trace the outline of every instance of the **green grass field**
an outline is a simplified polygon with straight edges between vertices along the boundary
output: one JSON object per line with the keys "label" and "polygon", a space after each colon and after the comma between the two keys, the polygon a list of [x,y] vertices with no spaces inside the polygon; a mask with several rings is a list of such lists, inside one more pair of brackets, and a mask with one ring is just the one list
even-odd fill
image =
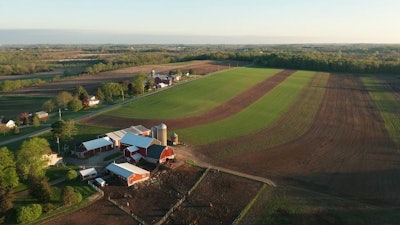
{"label": "green grass field", "polygon": [[133,102],[122,106],[106,113],[108,115],[119,117],[130,118],[157,119],[163,118],[166,119],[192,116],[203,113],[217,106],[265,79],[281,71],[277,69],[243,68],[239,68],[233,70],[218,72],[211,76],[164,91],[160,94],[156,94]]}
{"label": "green grass field", "polygon": [[258,199],[244,219],[244,222],[249,221],[256,221],[252,224],[275,225],[285,225],[293,224],[303,225],[314,224],[335,225],[333,224],[350,225],[379,224],[397,224],[400,219],[400,215],[397,210],[377,207],[363,204],[357,202],[331,196],[324,195],[308,191],[289,187],[277,187],[279,188],[267,189]]}
{"label": "green grass field", "polygon": [[14,119],[20,114],[24,112],[32,113],[33,112],[42,111],[41,107],[42,105],[45,101],[51,99],[47,97],[37,97],[17,96],[5,95],[1,95],[0,98],[0,116],[3,116],[10,119]]}
{"label": "green grass field", "polygon": [[400,104],[395,98],[391,92],[386,86],[384,81],[380,80],[376,77],[371,75],[372,76],[365,76],[367,75],[361,77],[361,79],[368,90],[370,95],[379,109],[383,119],[385,123],[385,126],[395,144],[396,144],[399,149],[400,147]]}
{"label": "green grass field", "polygon": [[296,100],[298,95],[310,79],[314,76],[315,72],[303,71],[299,71],[292,75],[260,99],[242,111],[226,119],[214,123],[201,125],[196,127],[178,130],[176,132],[182,137],[184,137],[185,142],[188,142],[194,145],[201,145],[240,136],[246,134],[257,131],[270,125],[278,119],[288,108]]}

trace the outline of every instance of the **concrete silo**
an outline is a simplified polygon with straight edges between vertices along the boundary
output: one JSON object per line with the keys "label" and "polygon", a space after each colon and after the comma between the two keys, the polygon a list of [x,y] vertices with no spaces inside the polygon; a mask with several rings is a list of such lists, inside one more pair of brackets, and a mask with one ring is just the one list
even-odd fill
{"label": "concrete silo", "polygon": [[162,145],[167,146],[167,126],[163,123],[159,124],[161,125],[156,126],[157,132],[157,136],[156,138],[160,141]]}

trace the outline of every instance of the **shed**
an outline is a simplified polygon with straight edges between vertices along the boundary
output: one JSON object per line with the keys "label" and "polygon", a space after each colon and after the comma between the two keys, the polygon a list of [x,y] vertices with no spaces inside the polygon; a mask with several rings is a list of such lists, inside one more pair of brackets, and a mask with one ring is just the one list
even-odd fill
{"label": "shed", "polygon": [[89,169],[84,169],[79,171],[79,174],[82,180],[92,179],[93,178],[97,177],[97,170],[94,168],[87,168]]}
{"label": "shed", "polygon": [[1,121],[2,125],[3,124],[8,128],[14,128],[16,125],[14,121],[10,119],[5,119],[4,117]]}
{"label": "shed", "polygon": [[136,183],[149,179],[150,176],[150,172],[139,167],[133,165],[129,163],[122,163],[118,164],[114,163],[110,163],[106,168],[107,171],[111,174],[116,176],[128,186],[130,186]]}
{"label": "shed", "polygon": [[106,185],[106,181],[101,178],[96,178],[95,181],[102,187],[104,187]]}
{"label": "shed", "polygon": [[35,113],[38,117],[39,119],[43,119],[48,117],[49,116],[47,112],[41,111]]}

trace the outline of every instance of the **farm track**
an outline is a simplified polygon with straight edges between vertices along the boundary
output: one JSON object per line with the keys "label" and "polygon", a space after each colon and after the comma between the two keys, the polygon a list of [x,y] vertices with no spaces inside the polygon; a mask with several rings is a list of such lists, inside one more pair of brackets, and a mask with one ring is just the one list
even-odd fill
{"label": "farm track", "polygon": [[398,187],[400,179],[400,156],[397,151],[385,128],[383,120],[378,109],[359,79],[351,75],[339,74],[331,74],[322,104],[310,129],[299,139],[277,147],[261,149],[257,152],[250,154],[242,154],[231,158],[227,161],[219,160],[219,165],[241,171],[245,170],[252,174],[274,178],[283,183],[298,185],[303,185],[318,191],[345,196],[374,204],[385,204],[400,206],[400,191]]}
{"label": "farm track", "polygon": [[270,77],[248,89],[240,94],[235,96],[228,101],[216,107],[205,113],[190,117],[175,119],[161,119],[157,120],[115,117],[106,115],[101,115],[85,119],[80,123],[92,125],[109,125],[113,127],[123,128],[127,126],[127,124],[141,124],[148,127],[154,126],[154,124],[164,123],[168,124],[168,129],[175,130],[197,126],[218,121],[229,117],[241,111],[256,101],[282,82],[296,71],[292,70],[284,70]]}

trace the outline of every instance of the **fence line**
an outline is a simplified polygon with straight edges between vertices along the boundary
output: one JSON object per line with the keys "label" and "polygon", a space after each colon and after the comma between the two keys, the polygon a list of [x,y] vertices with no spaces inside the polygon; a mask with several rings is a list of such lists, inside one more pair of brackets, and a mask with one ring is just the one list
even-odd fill
{"label": "fence line", "polygon": [[102,195],[103,198],[104,195],[104,191],[99,188],[95,185],[94,186],[93,181],[89,180],[88,182],[89,186],[90,186]]}
{"label": "fence line", "polygon": [[232,225],[236,225],[240,224],[241,221],[249,211],[254,204],[258,199],[262,193],[264,193],[267,189],[267,183],[264,183],[262,187],[260,189],[256,195],[247,205],[235,219],[232,223]]}
{"label": "fence line", "polygon": [[193,186],[187,193],[187,194],[182,197],[175,205],[171,207],[163,217],[156,223],[153,225],[160,225],[166,222],[166,221],[171,214],[186,200],[186,198],[190,196],[191,194],[197,187],[208,173],[210,169],[211,168],[207,168],[202,175]]}

